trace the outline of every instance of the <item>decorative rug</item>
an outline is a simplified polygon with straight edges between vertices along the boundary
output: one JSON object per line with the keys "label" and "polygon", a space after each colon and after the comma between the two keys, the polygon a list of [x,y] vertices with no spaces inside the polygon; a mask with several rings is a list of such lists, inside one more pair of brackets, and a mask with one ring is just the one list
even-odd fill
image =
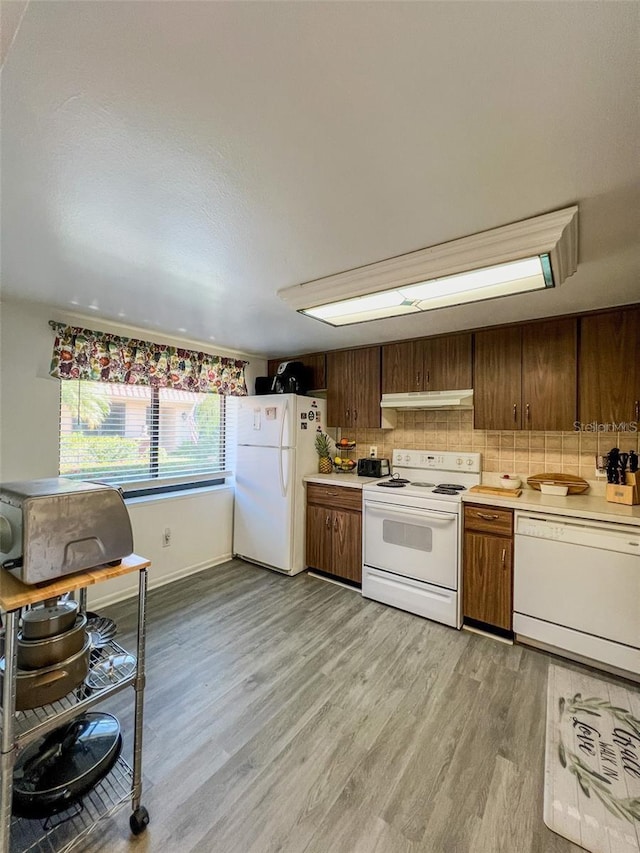
{"label": "decorative rug", "polygon": [[544,820],[550,829],[593,853],[633,853],[640,850],[640,690],[567,670],[551,664],[548,676]]}

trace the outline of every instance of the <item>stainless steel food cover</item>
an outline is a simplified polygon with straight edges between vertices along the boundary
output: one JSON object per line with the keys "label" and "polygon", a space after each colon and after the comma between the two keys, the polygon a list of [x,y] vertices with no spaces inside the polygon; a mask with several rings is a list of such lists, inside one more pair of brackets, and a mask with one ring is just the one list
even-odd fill
{"label": "stainless steel food cover", "polygon": [[51,478],[29,481],[8,483],[0,485],[0,558],[2,565],[26,583],[35,584],[71,573],[118,561],[133,552],[133,541],[130,519],[120,491],[110,486],[61,478]]}

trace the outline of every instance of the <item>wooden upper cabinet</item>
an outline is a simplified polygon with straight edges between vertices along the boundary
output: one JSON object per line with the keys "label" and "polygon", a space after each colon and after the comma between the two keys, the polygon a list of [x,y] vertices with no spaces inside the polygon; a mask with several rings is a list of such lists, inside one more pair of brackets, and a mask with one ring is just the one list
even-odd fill
{"label": "wooden upper cabinet", "polygon": [[522,428],[534,430],[573,430],[577,415],[577,318],[566,318],[525,325],[522,329]]}
{"label": "wooden upper cabinet", "polygon": [[579,417],[582,422],[614,423],[640,421],[640,307],[592,315],[580,319],[579,381]]}
{"label": "wooden upper cabinet", "polygon": [[472,337],[470,333],[427,339],[423,340],[423,357],[424,389],[430,391],[440,391],[466,389],[472,388]]}
{"label": "wooden upper cabinet", "polygon": [[381,422],[380,398],[381,392],[381,348],[376,346],[350,350],[327,352],[327,426],[350,428],[380,428]]}
{"label": "wooden upper cabinet", "polygon": [[474,425],[475,429],[504,430],[520,429],[521,422],[521,327],[515,326],[478,331],[475,335],[474,368]]}
{"label": "wooden upper cabinet", "polygon": [[474,376],[474,425],[476,429],[503,430],[525,429],[538,430],[572,430],[577,416],[577,322],[575,317],[481,331],[475,334]]}
{"label": "wooden upper cabinet", "polygon": [[300,356],[283,356],[282,358],[272,359],[268,360],[268,376],[275,376],[279,364],[283,361],[301,361],[308,370],[309,382],[309,390],[318,390],[326,388],[326,353],[312,353]]}
{"label": "wooden upper cabinet", "polygon": [[326,380],[326,355],[324,352],[305,356],[301,359],[305,365],[310,370],[311,380],[310,389],[316,390],[325,389],[327,385]]}
{"label": "wooden upper cabinet", "polygon": [[380,428],[381,422],[381,410],[380,406],[381,390],[381,350],[379,346],[352,350],[349,396],[352,403],[350,426],[360,428]]}
{"label": "wooden upper cabinet", "polygon": [[389,344],[382,346],[382,393],[402,393],[423,390],[423,350],[421,341],[409,341]]}
{"label": "wooden upper cabinet", "polygon": [[398,393],[420,391],[458,390],[472,387],[472,337],[470,333],[414,340],[384,345],[382,349],[382,393]]}
{"label": "wooden upper cabinet", "polygon": [[327,426],[351,426],[347,422],[350,418],[350,412],[346,385],[351,372],[351,350],[327,352]]}

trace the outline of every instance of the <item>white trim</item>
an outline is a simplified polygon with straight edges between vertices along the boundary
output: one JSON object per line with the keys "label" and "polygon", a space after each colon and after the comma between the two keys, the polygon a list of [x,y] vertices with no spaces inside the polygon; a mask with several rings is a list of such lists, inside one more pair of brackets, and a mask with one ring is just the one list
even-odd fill
{"label": "white trim", "polygon": [[[158,579],[154,579],[152,568],[148,573],[149,583],[148,590],[155,590],[187,576],[193,575],[222,564],[232,559],[232,554],[228,553],[218,557],[213,561],[205,561],[186,567],[165,575]],[[91,597],[89,609],[93,611],[106,607],[121,601],[136,597],[138,593],[137,581],[135,587],[118,591],[101,597]],[[93,586],[90,590],[94,591],[97,587]]]}
{"label": "white trim", "polygon": [[578,206],[574,206],[473,235],[279,290],[277,295],[292,308],[299,311],[332,302],[357,297],[436,278],[548,253],[550,257],[555,285],[559,285],[577,269],[578,234],[577,225]]}

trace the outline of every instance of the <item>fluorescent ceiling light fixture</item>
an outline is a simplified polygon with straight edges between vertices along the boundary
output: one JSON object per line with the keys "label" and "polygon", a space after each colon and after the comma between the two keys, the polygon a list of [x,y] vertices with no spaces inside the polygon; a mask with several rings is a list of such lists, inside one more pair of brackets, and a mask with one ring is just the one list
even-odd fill
{"label": "fluorescent ceiling light fixture", "polygon": [[335,326],[339,326],[447,307],[558,286],[577,269],[577,206],[569,208],[475,235],[281,290],[278,295],[293,308],[309,316]]}

